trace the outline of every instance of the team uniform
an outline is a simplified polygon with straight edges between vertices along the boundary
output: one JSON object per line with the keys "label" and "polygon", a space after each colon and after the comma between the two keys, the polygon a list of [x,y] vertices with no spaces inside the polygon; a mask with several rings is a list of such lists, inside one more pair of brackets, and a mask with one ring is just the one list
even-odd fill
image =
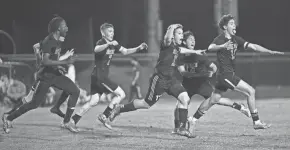
{"label": "team uniform", "polygon": [[[140,77],[139,77],[136,82],[135,85],[131,85],[130,89],[129,102],[131,102],[134,98],[135,94],[136,95],[138,99],[142,99],[141,90],[139,82],[140,81]],[[140,64],[135,65],[133,68],[133,72],[135,78],[136,75],[138,71],[140,76],[141,72],[141,68]]]}
{"label": "team uniform", "polygon": [[[93,95],[97,93],[101,95],[101,94],[105,93],[109,93],[113,92],[117,89],[118,85],[114,82],[109,79],[109,67],[114,54],[116,53],[114,52],[120,51],[121,47],[120,45],[114,46],[110,45],[104,50],[100,52],[96,53],[94,53],[95,61],[95,66],[93,71],[91,75],[91,94]],[[96,43],[96,45],[102,45],[107,43],[107,41],[103,38]]]}
{"label": "team uniform", "polygon": [[[242,38],[238,36],[234,35],[232,35],[231,42],[232,42],[231,46],[226,49],[225,48],[217,51],[217,61],[218,65],[217,82],[215,88],[220,91],[223,92],[227,91],[229,89],[233,90],[238,84],[241,80],[241,78],[236,75],[235,72],[235,61],[236,53],[238,49],[246,49],[249,43],[247,42]],[[229,41],[230,40],[225,37],[225,34],[220,34],[219,36],[214,39],[213,44],[220,45],[225,43]]]}
{"label": "team uniform", "polygon": [[214,89],[212,84],[211,84],[208,75],[209,77],[209,67],[211,63],[205,55],[199,55],[193,54],[188,56],[184,55],[180,58],[186,69],[192,76],[189,77],[183,76],[183,80],[182,84],[188,93],[189,97],[196,95],[194,94],[198,94],[202,96],[206,99],[208,99],[211,95]]}
{"label": "team uniform", "polygon": [[161,49],[156,67],[155,68],[155,72],[152,76],[150,80],[149,88],[147,94],[145,98],[145,101],[151,106],[156,103],[159,99],[165,92],[170,95],[176,98],[178,98],[178,97],[181,93],[186,92],[185,88],[182,85],[182,79],[177,67],[179,64],[178,58],[180,54],[180,48],[172,43],[169,46],[161,45]]}
{"label": "team uniform", "polygon": [[[52,86],[65,91],[65,92],[70,94],[70,99],[72,99],[72,101],[68,104],[68,108],[72,108],[75,107],[76,101],[74,101],[74,99],[78,100],[77,99],[79,95],[79,90],[75,84],[68,78],[62,74],[59,70],[57,66],[40,66],[39,70],[38,71],[38,78],[39,82],[37,82],[36,86],[36,90],[32,100],[30,102],[23,105],[18,109],[7,116],[7,120],[11,121],[30,110],[33,109],[37,108],[45,99],[46,94],[50,86],[51,87]],[[60,55],[61,49],[61,42],[56,40],[55,39],[52,35],[52,34],[48,36],[42,41],[40,49],[42,50],[42,53],[46,53],[50,54],[50,59],[53,60],[58,60]]]}

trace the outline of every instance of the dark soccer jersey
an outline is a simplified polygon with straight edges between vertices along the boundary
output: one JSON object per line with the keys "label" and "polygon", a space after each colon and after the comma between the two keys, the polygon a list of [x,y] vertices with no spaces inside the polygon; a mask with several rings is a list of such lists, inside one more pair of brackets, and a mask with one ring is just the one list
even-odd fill
{"label": "dark soccer jersey", "polygon": [[188,55],[182,54],[179,59],[180,59],[180,63],[181,65],[185,65],[186,70],[194,75],[194,77],[203,77],[208,75],[209,67],[209,66],[212,62],[211,63],[206,55],[200,55],[194,54]]}
{"label": "dark soccer jersey", "polygon": [[221,45],[231,40],[232,44],[229,48],[225,49],[218,50],[217,53],[217,61],[219,65],[219,71],[220,73],[227,72],[235,72],[235,63],[236,51],[239,49],[243,49],[246,42],[244,39],[238,36],[233,35],[231,39],[226,38],[225,35],[226,34],[221,34],[217,37],[216,37],[212,43],[217,45]]}
{"label": "dark soccer jersey", "polygon": [[[95,62],[95,70],[97,74],[108,75],[109,71],[109,67],[112,59],[116,51],[119,51],[121,48],[121,46],[119,45],[115,46],[110,46],[108,47],[104,50],[100,52],[94,52]],[[103,38],[98,41],[97,41],[96,45],[102,45],[107,43],[107,41]]]}
{"label": "dark soccer jersey", "polygon": [[[60,56],[61,48],[61,46],[62,42],[56,40],[52,35],[48,35],[41,43],[41,47],[40,48],[43,54],[47,53],[50,54],[49,59],[54,60],[58,60]],[[54,72],[58,70],[57,67],[58,66],[42,66],[47,73],[47,71],[50,72]]]}
{"label": "dark soccer jersey", "polygon": [[178,72],[177,67],[178,66],[179,66],[178,58],[180,54],[180,48],[172,43],[168,46],[164,46],[164,44],[161,44],[161,49],[159,55],[158,61],[156,67],[156,71],[164,76],[171,77],[173,77],[179,74],[175,74]]}

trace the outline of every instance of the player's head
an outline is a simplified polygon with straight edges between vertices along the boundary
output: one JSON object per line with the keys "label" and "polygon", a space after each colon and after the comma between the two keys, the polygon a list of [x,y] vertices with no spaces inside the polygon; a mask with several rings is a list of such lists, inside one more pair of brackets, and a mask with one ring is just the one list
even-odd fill
{"label": "player's head", "polygon": [[236,26],[234,18],[232,15],[229,14],[227,15],[222,16],[219,22],[219,28],[228,33],[231,35],[235,35],[236,31]]}
{"label": "player's head", "polygon": [[105,23],[100,26],[100,31],[102,35],[102,37],[106,39],[107,40],[112,41],[114,37],[114,27],[113,25],[108,23]]}
{"label": "player's head", "polygon": [[183,33],[183,42],[184,46],[188,48],[189,49],[190,49],[194,50],[195,44],[195,38],[192,32],[191,31],[187,31]]}
{"label": "player's head", "polygon": [[174,28],[173,37],[173,41],[175,45],[181,45],[182,44],[183,34],[183,26],[181,26],[177,27],[175,30]]}
{"label": "player's head", "polygon": [[49,22],[48,29],[49,34],[56,33],[60,35],[60,37],[63,37],[63,39],[66,35],[68,31],[68,28],[66,22],[62,17],[57,16],[55,17]]}
{"label": "player's head", "polygon": [[131,57],[130,62],[133,66],[134,64],[134,66],[139,64],[138,60],[134,57]]}

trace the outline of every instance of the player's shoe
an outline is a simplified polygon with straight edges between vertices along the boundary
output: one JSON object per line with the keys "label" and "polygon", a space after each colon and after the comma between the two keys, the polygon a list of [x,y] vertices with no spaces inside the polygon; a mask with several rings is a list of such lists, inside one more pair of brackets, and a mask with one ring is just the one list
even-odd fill
{"label": "player's shoe", "polygon": [[182,127],[177,130],[177,135],[184,136],[190,138],[194,138],[197,136],[192,134],[185,128]]}
{"label": "player's shoe", "polygon": [[195,135],[196,126],[196,122],[192,120],[194,119],[193,118],[191,115],[187,120],[187,128],[191,135]]}
{"label": "player's shoe", "polygon": [[107,128],[111,130],[112,130],[112,127],[109,123],[109,119],[107,118],[106,117],[104,114],[100,114],[98,117],[98,120]]}
{"label": "player's shoe", "polygon": [[122,105],[115,105],[114,109],[112,111],[110,117],[109,115],[109,119],[112,123],[116,117],[120,115],[121,106],[122,107],[124,106]]}
{"label": "player's shoe", "polygon": [[172,132],[170,133],[173,134],[177,134],[178,130],[178,128],[174,128]]}
{"label": "player's shoe", "polygon": [[251,117],[251,113],[249,109],[243,104],[241,104],[241,107],[240,112],[247,116],[247,117]]}
{"label": "player's shoe", "polygon": [[9,116],[7,114],[3,114],[2,119],[3,124],[3,128],[4,132],[8,134],[10,131],[11,121],[7,120],[7,116]]}
{"label": "player's shoe", "polygon": [[62,128],[67,129],[72,132],[74,133],[78,133],[79,131],[71,121],[67,122],[69,123],[62,123],[61,126]]}
{"label": "player's shoe", "polygon": [[264,123],[260,121],[255,123],[254,124],[253,126],[255,130],[262,129],[266,129],[271,127],[271,125],[269,124]]}
{"label": "player's shoe", "polygon": [[58,108],[52,107],[50,110],[50,112],[59,116],[63,118],[64,118],[65,114]]}

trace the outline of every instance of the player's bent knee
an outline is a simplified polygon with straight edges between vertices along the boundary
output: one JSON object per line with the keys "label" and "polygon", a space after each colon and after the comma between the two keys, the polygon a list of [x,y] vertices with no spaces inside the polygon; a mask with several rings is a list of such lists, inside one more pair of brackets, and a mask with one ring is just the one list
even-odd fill
{"label": "player's bent knee", "polygon": [[113,92],[122,99],[123,99],[127,96],[126,95],[123,89],[119,87]]}
{"label": "player's bent knee", "polygon": [[90,106],[93,107],[97,105],[99,101],[100,97],[99,94],[96,94],[91,96],[91,100],[89,102]]}
{"label": "player's bent knee", "polygon": [[219,103],[220,99],[221,99],[221,95],[216,93],[213,93],[211,97],[210,102],[211,104],[215,104]]}
{"label": "player's bent knee", "polygon": [[189,105],[190,99],[187,92],[181,92],[183,93],[179,94],[178,98],[181,103],[183,103],[181,104],[185,106]]}

